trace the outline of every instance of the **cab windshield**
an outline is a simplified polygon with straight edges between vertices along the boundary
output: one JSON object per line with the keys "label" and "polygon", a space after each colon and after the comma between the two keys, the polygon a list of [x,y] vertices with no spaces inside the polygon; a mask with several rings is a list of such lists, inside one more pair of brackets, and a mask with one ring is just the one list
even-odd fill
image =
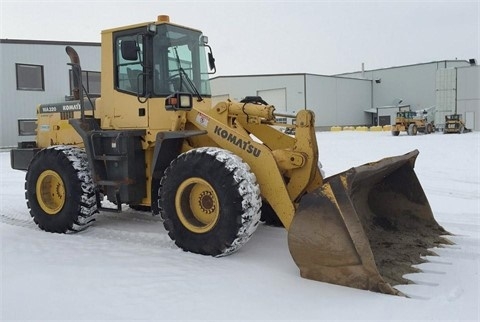
{"label": "cab windshield", "polygon": [[186,92],[195,95],[198,93],[202,96],[211,96],[210,86],[208,80],[208,73],[205,49],[201,42],[201,38],[202,34],[200,32],[166,24],[157,26],[157,32],[153,39],[153,91],[155,96],[164,96],[169,95],[174,92]]}

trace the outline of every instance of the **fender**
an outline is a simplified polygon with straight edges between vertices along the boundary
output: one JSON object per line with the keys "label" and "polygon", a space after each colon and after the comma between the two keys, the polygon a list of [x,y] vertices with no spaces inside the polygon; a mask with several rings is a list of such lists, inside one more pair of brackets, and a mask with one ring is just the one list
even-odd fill
{"label": "fender", "polygon": [[151,190],[151,205],[153,213],[158,213],[158,195],[157,191],[159,187],[159,183],[165,170],[169,165],[171,161],[175,159],[181,152],[182,145],[184,140],[190,137],[207,134],[207,131],[203,130],[187,130],[183,131],[169,131],[156,133],[156,143],[153,154],[152,163],[152,171],[151,175],[152,179]]}

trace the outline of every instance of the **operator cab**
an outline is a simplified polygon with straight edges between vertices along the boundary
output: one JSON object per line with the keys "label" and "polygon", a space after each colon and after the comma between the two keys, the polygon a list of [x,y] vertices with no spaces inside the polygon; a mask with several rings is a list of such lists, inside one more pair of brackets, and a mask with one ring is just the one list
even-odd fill
{"label": "operator cab", "polygon": [[[210,70],[215,70],[214,61],[211,49],[207,44],[207,38],[199,31],[167,23],[159,23],[141,27],[117,32],[114,36],[115,52],[115,87],[119,91],[138,96],[139,100],[158,97],[167,97],[175,93],[189,93],[200,101],[205,97],[211,97],[209,78]],[[207,52],[204,48],[208,48],[208,67],[207,64]]]}

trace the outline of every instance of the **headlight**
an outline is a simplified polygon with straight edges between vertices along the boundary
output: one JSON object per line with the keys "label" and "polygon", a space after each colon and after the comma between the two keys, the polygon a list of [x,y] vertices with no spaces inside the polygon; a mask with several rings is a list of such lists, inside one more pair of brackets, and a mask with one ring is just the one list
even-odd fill
{"label": "headlight", "polygon": [[192,95],[189,93],[182,93],[176,92],[176,93],[169,95],[165,100],[165,108],[167,111],[174,110],[191,110],[193,106],[193,102]]}

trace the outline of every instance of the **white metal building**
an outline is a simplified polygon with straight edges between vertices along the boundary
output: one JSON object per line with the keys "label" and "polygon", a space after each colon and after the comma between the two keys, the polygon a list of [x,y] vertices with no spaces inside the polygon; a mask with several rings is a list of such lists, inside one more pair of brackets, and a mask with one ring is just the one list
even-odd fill
{"label": "white metal building", "polygon": [[0,147],[9,147],[16,146],[18,141],[34,140],[33,136],[19,137],[17,119],[36,119],[36,106],[41,103],[60,102],[65,101],[71,93],[70,78],[70,66],[67,65],[70,61],[65,51],[65,46],[72,46],[79,54],[84,73],[84,81],[91,93],[100,93],[100,43],[95,43],[27,40],[0,39],[0,123]]}

